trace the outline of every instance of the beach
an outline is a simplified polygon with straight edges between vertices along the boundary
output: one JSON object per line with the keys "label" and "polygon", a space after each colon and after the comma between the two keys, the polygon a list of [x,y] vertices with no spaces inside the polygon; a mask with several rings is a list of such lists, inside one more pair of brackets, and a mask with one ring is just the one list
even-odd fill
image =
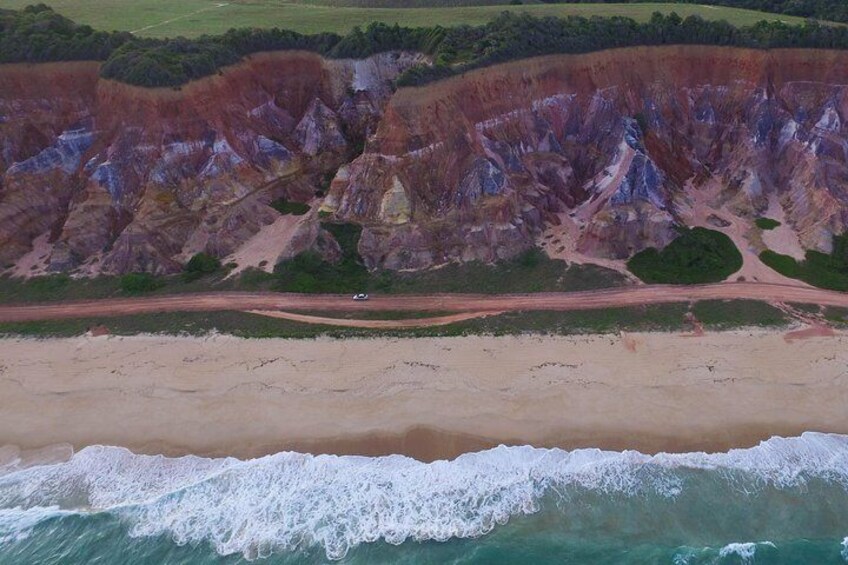
{"label": "beach", "polygon": [[5,403],[0,415],[0,444],[27,450],[66,443],[78,450],[89,445],[117,445],[148,454],[254,457],[286,450],[317,453],[377,455],[399,453],[425,460],[449,458],[502,443],[540,447],[634,449],[644,452],[720,451],[753,445],[772,436],[795,436],[807,430],[848,434],[848,335],[802,335],[803,339],[788,339],[786,331],[750,329],[691,336],[670,333],[570,336],[528,336],[389,339],[246,340],[219,334],[203,338],[158,336],[86,336],[69,339],[5,339],[0,342],[0,393]]}

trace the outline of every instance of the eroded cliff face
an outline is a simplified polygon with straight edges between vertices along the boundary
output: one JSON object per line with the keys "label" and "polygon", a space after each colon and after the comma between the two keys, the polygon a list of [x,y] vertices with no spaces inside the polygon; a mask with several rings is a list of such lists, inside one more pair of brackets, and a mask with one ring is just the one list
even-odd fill
{"label": "eroded cliff face", "polygon": [[[385,54],[362,61],[326,61],[314,54],[292,53],[258,55],[213,77],[179,89],[141,89],[98,79],[97,63],[0,67],[0,263],[6,265],[34,252],[43,255],[25,262],[36,270],[76,270],[82,273],[175,272],[196,252],[205,251],[225,258],[281,217],[269,204],[278,197],[301,201],[314,200],[325,178],[354,156],[354,146],[375,130],[398,73],[421,60],[416,54]],[[321,234],[316,222],[293,226],[285,241],[268,241],[272,260],[313,246]]]}
{"label": "eroded cliff face", "polygon": [[[806,248],[829,249],[831,234],[844,232],[848,218],[847,53],[823,51],[759,51],[698,46],[624,49],[586,55],[545,57],[488,68],[425,87],[390,92],[391,79],[417,59],[413,55],[387,54],[365,61],[328,61],[303,53],[263,55],[178,91],[144,90],[98,80],[96,64],[0,68],[0,262],[35,265],[43,254],[46,268],[86,272],[175,271],[191,254],[203,250],[247,265],[261,257],[270,263],[312,246],[331,258],[334,246],[319,226],[317,208],[365,227],[359,249],[369,266],[416,270],[456,260],[497,260],[537,245],[568,259],[603,263],[623,259],[648,246],[663,246],[675,236],[675,225],[706,225],[726,231],[752,254],[765,245],[752,226],[753,217],[767,213],[786,225],[768,246],[796,255]],[[313,213],[299,220],[279,216],[267,203],[279,196],[313,203]],[[319,195],[329,176],[335,175],[325,197]],[[362,155],[354,147],[367,139]]]}
{"label": "eroded cliff face", "polygon": [[586,55],[546,57],[477,71],[430,87],[403,90],[394,95],[365,154],[341,170],[323,207],[367,226],[362,246],[372,265],[383,264],[393,268],[420,268],[450,260],[495,259],[535,244],[548,226],[569,224],[558,249],[583,257],[623,259],[647,246],[663,246],[675,236],[674,225],[701,224],[724,229],[737,218],[751,218],[767,211],[790,223],[804,248],[828,248],[831,234],[845,230],[848,180],[848,130],[845,125],[848,54],[822,51],[758,51],[704,47],[630,48]]}

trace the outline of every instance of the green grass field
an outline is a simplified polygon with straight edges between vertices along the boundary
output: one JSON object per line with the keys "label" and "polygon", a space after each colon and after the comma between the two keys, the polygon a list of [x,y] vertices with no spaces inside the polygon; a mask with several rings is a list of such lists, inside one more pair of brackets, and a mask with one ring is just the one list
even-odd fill
{"label": "green grass field", "polygon": [[[683,4],[544,4],[515,6],[505,5],[417,8],[387,8],[343,7],[327,5],[331,0],[310,0],[297,2],[278,0],[45,0],[56,11],[80,23],[104,30],[132,31],[141,36],[160,37],[186,36],[190,37],[206,34],[218,34],[234,27],[281,27],[305,33],[314,33],[326,31],[345,33],[355,26],[363,26],[373,21],[414,27],[439,25],[484,24],[504,10],[525,12],[538,16],[624,16],[644,21],[655,11],[666,13],[673,11],[684,17],[695,14],[708,19],[725,19],[734,25],[748,25],[764,19],[800,23],[804,19],[740,9]],[[0,0],[0,8],[21,9],[37,0]]]}

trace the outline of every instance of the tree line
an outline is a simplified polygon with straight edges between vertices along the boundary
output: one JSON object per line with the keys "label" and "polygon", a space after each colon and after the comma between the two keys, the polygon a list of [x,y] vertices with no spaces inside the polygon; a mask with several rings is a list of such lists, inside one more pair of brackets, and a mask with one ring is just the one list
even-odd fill
{"label": "tree line", "polygon": [[81,60],[105,61],[100,71],[103,77],[139,86],[158,87],[175,87],[194,79],[210,75],[252,53],[277,50],[306,50],[332,58],[361,58],[382,52],[400,50],[422,52],[432,56],[434,65],[414,67],[399,77],[398,86],[421,85],[472,69],[531,56],[561,53],[582,53],[610,48],[647,45],[692,44],[721,45],[760,48],[791,47],[848,49],[848,26],[822,26],[812,20],[800,25],[762,21],[752,26],[737,28],[724,21],[705,20],[697,16],[682,18],[673,12],[667,16],[656,12],[648,22],[640,23],[628,18],[539,17],[505,12],[486,25],[449,28],[408,28],[375,22],[363,29],[355,28],[346,36],[330,33],[307,35],[280,29],[232,29],[222,35],[167,39],[138,38],[126,32],[103,32],[75,23],[41,4],[17,11],[0,10],[0,63]]}
{"label": "tree line", "polygon": [[129,33],[95,31],[90,26],[77,24],[41,3],[19,10],[0,10],[0,63],[88,60],[105,61],[100,73],[103,77],[139,86],[158,87],[172,87],[218,72],[221,67],[237,62],[247,55],[262,51],[287,50],[306,50],[332,58],[363,58],[380,52],[404,50],[432,53],[445,37],[444,28],[405,28],[375,22],[364,29],[355,28],[346,36],[330,33],[306,35],[283,29],[232,29],[220,36],[205,35],[195,39],[178,38],[168,39],[138,38]]}
{"label": "tree line", "polygon": [[730,46],[764,49],[775,48],[815,48],[848,49],[848,27],[821,25],[814,21],[808,21],[801,25],[791,25],[775,21],[762,21],[751,26],[737,28],[725,21],[706,20],[698,16],[681,17],[673,12],[667,15],[655,12],[648,22],[640,23],[625,17],[602,18],[598,17],[537,18],[529,15],[505,12],[490,23],[479,27],[463,26],[449,30],[434,52],[434,66],[426,68],[418,67],[405,72],[398,80],[399,86],[416,86],[480,67],[533,56],[564,53],[582,53],[618,47],[687,44]]}
{"label": "tree line", "polygon": [[843,22],[848,22],[848,3],[844,0],[540,0],[545,3],[637,3],[659,2],[666,3],[679,3],[711,5],[745,9],[782,14],[801,17]]}

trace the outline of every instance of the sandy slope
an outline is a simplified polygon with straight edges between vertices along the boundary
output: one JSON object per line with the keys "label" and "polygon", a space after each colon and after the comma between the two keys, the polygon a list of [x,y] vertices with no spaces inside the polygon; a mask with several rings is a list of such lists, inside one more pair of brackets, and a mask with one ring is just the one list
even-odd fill
{"label": "sandy slope", "polygon": [[282,449],[368,453],[402,452],[423,458],[446,457],[499,442],[655,450],[716,450],[752,444],[771,435],[788,435],[810,430],[848,433],[848,334],[787,341],[782,333],[757,330],[709,334],[697,337],[658,333],[557,337],[481,337],[409,339],[242,340],[237,338],[109,337],[50,340],[2,340],[0,367],[0,443],[32,448],[66,441],[77,447],[97,443],[122,445],[144,452],[257,455]]}

